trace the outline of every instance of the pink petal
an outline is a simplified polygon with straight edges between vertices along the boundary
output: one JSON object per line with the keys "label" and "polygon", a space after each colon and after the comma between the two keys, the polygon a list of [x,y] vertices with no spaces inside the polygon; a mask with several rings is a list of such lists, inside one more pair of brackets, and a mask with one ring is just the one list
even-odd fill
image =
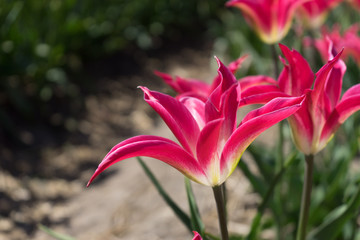
{"label": "pink petal", "polygon": [[247,59],[248,55],[245,55],[232,62],[228,65],[228,69],[234,74],[236,73],[241,66],[243,62]]}
{"label": "pink petal", "polygon": [[151,91],[145,87],[140,87],[144,93],[144,98],[147,103],[159,114],[168,126],[175,136],[186,150],[195,155],[195,151],[197,141],[200,131],[199,127],[196,121],[187,108],[182,103],[175,99],[165,94],[160,93],[155,91]]}
{"label": "pink petal", "polygon": [[201,132],[198,143],[197,148],[197,158],[201,167],[205,171],[207,178],[211,181],[211,185],[217,185],[213,183],[218,182],[220,172],[219,157],[219,140],[220,132],[224,119],[217,119],[210,122],[206,124],[206,125]]}
{"label": "pink petal", "polygon": [[227,67],[217,58],[216,59],[219,67],[218,70],[219,77],[220,81],[218,85],[211,93],[209,97],[209,101],[213,104],[214,107],[220,111],[221,100],[222,96],[226,90],[228,90],[232,85],[237,84],[237,80],[235,77]]}
{"label": "pink petal", "polygon": [[102,172],[110,166],[125,159],[140,156],[151,157],[167,163],[195,181],[206,184],[204,174],[197,161],[187,152],[176,143],[164,138],[155,136],[136,136],[116,145],[102,161],[89,181],[87,186]]}
{"label": "pink petal", "polygon": [[198,98],[190,97],[183,97],[183,96],[179,98],[179,100],[190,112],[196,121],[200,129],[201,130],[205,125],[205,103],[199,99]]}
{"label": "pink petal", "polygon": [[278,44],[281,50],[287,60],[288,64],[285,65],[283,70],[279,77],[279,86],[281,90],[289,95],[294,96],[299,96],[303,95],[305,90],[311,88],[314,80],[314,75],[309,65],[306,60],[302,57],[300,53],[295,50],[290,51],[290,49],[284,45]]}
{"label": "pink petal", "polygon": [[[316,79],[314,85],[313,91],[311,95],[311,99],[314,107],[318,109],[326,109],[326,103],[324,99],[325,89],[326,83],[332,70],[339,59],[342,52],[342,51],[338,54],[331,60],[320,69],[316,74]],[[338,78],[333,78],[332,81],[342,81],[342,79],[337,74]],[[333,83],[333,84],[338,85],[340,84]],[[318,111],[324,111],[322,110],[315,110]]]}
{"label": "pink petal", "polygon": [[210,88],[209,84],[199,80],[195,79],[187,79],[179,77],[176,77],[176,81],[183,93],[186,92],[193,92],[199,94],[199,95],[208,96],[209,92],[209,88]]}
{"label": "pink petal", "polygon": [[163,79],[166,84],[170,86],[173,90],[179,93],[183,92],[182,91],[182,90],[178,85],[176,81],[174,81],[174,79],[168,74],[158,71],[155,70],[154,73],[156,75]]}
{"label": "pink petal", "polygon": [[309,111],[310,107],[310,98],[311,90],[308,90],[306,94],[307,96],[304,101],[300,109],[295,113],[288,118],[289,124],[290,124],[293,138],[295,144],[299,150],[306,154],[311,154],[313,141],[314,131],[314,127],[312,117]]}
{"label": "pink petal", "polygon": [[262,107],[252,111],[247,114],[243,119],[240,125],[240,126],[246,122],[248,121],[252,121],[257,118],[266,115],[266,114],[278,111],[282,111],[288,107],[293,107],[295,106],[298,110],[300,107],[305,98],[304,94],[303,96],[299,97],[281,97],[273,99]]}
{"label": "pink petal", "polygon": [[170,86],[173,90],[180,94],[182,93],[186,93],[190,92],[195,93],[201,96],[207,96],[209,92],[209,84],[206,83],[196,79],[187,79],[179,77],[176,77],[174,80],[173,77],[168,74],[157,71],[154,71],[155,74],[164,80],[164,82]]}
{"label": "pink petal", "polygon": [[223,150],[220,161],[221,177],[221,181],[224,181],[232,173],[239,161],[241,156],[245,150],[255,138],[267,129],[282,120],[292,115],[301,107],[304,97],[298,97],[294,98],[278,98],[274,99],[259,109],[253,111],[248,114],[226,143]]}
{"label": "pink petal", "polygon": [[277,81],[272,78],[268,76],[262,75],[258,75],[254,76],[247,76],[243,78],[239,79],[239,82],[241,87],[241,91],[243,92],[248,88],[255,86],[269,85],[273,85],[277,86],[278,85]]}
{"label": "pink petal", "polygon": [[194,238],[191,240],[202,240],[201,235],[200,237],[200,233],[199,235],[196,231],[193,231],[194,235]]}
{"label": "pink petal", "polygon": [[255,86],[247,88],[246,90],[241,93],[241,97],[240,106],[242,106],[250,104],[264,104],[277,97],[287,97],[288,95],[282,92],[277,86],[273,85],[262,85],[258,86]]}

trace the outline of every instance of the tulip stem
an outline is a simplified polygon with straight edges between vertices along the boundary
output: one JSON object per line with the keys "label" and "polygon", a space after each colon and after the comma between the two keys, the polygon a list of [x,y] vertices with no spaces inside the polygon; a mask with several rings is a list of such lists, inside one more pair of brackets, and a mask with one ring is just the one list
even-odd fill
{"label": "tulip stem", "polygon": [[225,207],[223,188],[221,184],[220,186],[217,186],[213,187],[213,191],[216,203],[217,211],[218,213],[219,225],[221,233],[221,239],[224,240],[228,240],[229,238],[228,234],[227,223]]}
{"label": "tulip stem", "polygon": [[305,240],[306,236],[306,232],[309,214],[311,196],[312,186],[313,171],[314,157],[313,155],[306,155],[305,158],[306,162],[305,166],[304,181],[302,196],[300,214],[298,225],[296,240]]}
{"label": "tulip stem", "polygon": [[276,49],[276,44],[271,44],[270,46],[271,50],[272,58],[274,69],[274,76],[276,80],[279,76],[279,62],[278,64],[279,59]]}

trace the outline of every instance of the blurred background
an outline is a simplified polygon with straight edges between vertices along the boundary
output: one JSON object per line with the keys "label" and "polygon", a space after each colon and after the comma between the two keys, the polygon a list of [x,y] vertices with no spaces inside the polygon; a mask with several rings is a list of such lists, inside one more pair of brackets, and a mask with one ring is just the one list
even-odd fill
{"label": "blurred background", "polygon": [[[65,205],[85,190],[84,186],[102,158],[111,147],[121,140],[137,134],[150,133],[160,125],[155,113],[145,105],[137,86],[144,85],[153,89],[172,93],[152,71],[158,70],[183,76],[211,81],[216,73],[214,54],[227,63],[245,54],[250,56],[238,73],[238,77],[253,74],[272,74],[272,68],[269,47],[260,41],[237,10],[225,8],[225,0],[202,0],[192,1],[170,0],[111,0],[101,1],[67,0],[0,0],[0,125],[0,239],[38,239],[38,223],[52,227],[63,226],[63,230],[71,234],[77,230],[67,231],[71,223],[71,209]],[[347,5],[343,5],[330,13],[327,24],[339,23],[345,28],[359,19],[358,13]],[[296,22],[289,35],[282,43],[296,49],[302,49],[302,41],[298,39]],[[348,79],[345,84],[347,88],[358,81],[360,71],[355,61],[350,60]],[[322,64],[319,54],[312,70],[317,70]],[[349,132],[358,121],[354,119],[348,127]],[[98,178],[102,179],[114,173],[110,170],[108,174]],[[355,136],[353,142],[357,145]]]}

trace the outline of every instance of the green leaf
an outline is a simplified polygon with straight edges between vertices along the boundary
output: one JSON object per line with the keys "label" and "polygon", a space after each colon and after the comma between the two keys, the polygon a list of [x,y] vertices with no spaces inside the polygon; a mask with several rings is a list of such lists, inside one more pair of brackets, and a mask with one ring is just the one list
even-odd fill
{"label": "green leaf", "polygon": [[261,220],[265,210],[270,203],[271,202],[271,198],[274,192],[275,188],[284,174],[287,168],[293,163],[297,156],[297,151],[291,154],[285,162],[283,166],[280,170],[275,176],[272,180],[269,186],[269,187],[263,197],[262,201],[257,210],[257,213],[252,222],[251,228],[249,233],[247,237],[245,238],[248,240],[254,240],[258,239],[257,236],[261,222]]}
{"label": "green leaf", "polygon": [[196,202],[195,197],[192,190],[191,183],[189,179],[185,177],[185,181],[186,191],[188,199],[191,216],[191,224],[193,228],[193,230],[197,231],[199,233],[203,236],[205,231],[205,227],[201,219],[200,213]]}
{"label": "green leaf", "polygon": [[159,182],[151,171],[140,157],[137,157],[138,162],[139,162],[146,174],[154,185],[155,187],[158,191],[161,196],[168,205],[174,212],[176,216],[180,219],[190,232],[192,233],[192,226],[190,217],[182,210],[180,208],[170,197],[163,188]]}
{"label": "green leaf", "polygon": [[76,240],[76,239],[66,235],[58,233],[51,229],[41,224],[39,224],[38,227],[40,230],[46,233],[52,237],[58,240]]}
{"label": "green leaf", "polygon": [[356,211],[360,206],[360,187],[359,185],[357,192],[351,200],[347,205],[345,204],[337,208],[328,214],[324,223],[317,228],[310,232],[307,239],[310,240],[324,240],[322,239],[330,240],[335,239],[339,234],[343,228],[346,222],[352,218],[353,218],[357,211]]}

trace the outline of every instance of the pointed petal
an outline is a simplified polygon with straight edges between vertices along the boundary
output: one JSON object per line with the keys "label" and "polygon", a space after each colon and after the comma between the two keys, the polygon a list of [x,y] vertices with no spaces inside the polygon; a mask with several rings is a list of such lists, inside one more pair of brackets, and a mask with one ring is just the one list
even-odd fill
{"label": "pointed petal", "polygon": [[294,96],[301,96],[305,90],[311,88],[314,80],[314,75],[307,61],[302,57],[300,53],[295,50],[291,50],[287,47],[285,45],[279,44],[280,49],[287,60],[288,64],[285,64],[284,69],[279,77],[279,86],[281,90],[289,95]]}
{"label": "pointed petal", "polygon": [[220,81],[218,85],[214,89],[211,93],[209,97],[209,100],[214,107],[220,111],[221,99],[224,92],[228,90],[232,85],[237,84],[237,80],[235,77],[227,67],[217,58],[216,59],[219,67],[218,69],[218,73]]}
{"label": "pointed petal", "polygon": [[241,66],[243,62],[247,59],[248,55],[245,55],[232,62],[228,65],[228,69],[234,74],[236,73]]}
{"label": "pointed petal", "polygon": [[201,96],[207,96],[209,91],[210,86],[206,83],[196,79],[187,79],[179,77],[174,78],[168,74],[157,71],[154,71],[154,74],[158,76],[163,79],[166,84],[170,86],[173,90],[180,94],[183,93],[189,93],[187,92],[195,93]]}
{"label": "pointed petal", "polygon": [[[332,70],[339,59],[341,55],[342,51],[338,54],[331,60],[320,69],[316,74],[316,79],[314,85],[313,91],[311,95],[311,99],[314,107],[316,107],[318,110],[315,109],[315,111],[324,111],[321,109],[325,109],[325,104],[326,104],[324,99],[325,89],[326,83]],[[337,74],[338,78],[332,78],[331,81],[342,81],[342,79]],[[338,85],[340,84],[337,84],[333,83],[333,84]],[[319,113],[322,114],[324,113]]]}
{"label": "pointed petal", "polygon": [[325,85],[324,104],[326,108],[327,113],[327,117],[333,110],[338,103],[338,102],[340,98],[342,87],[342,81],[346,70],[346,66],[344,62],[340,59],[335,63],[335,64],[329,75]]}
{"label": "pointed petal", "polygon": [[220,162],[221,176],[220,183],[224,181],[234,170],[241,156],[245,150],[256,137],[275,124],[295,113],[301,106],[304,97],[299,97],[295,98],[278,98],[274,99],[259,109],[253,111],[248,114],[226,143],[222,153]]}
{"label": "pointed petal", "polygon": [[196,160],[187,152],[177,144],[168,139],[155,136],[136,136],[116,145],[102,161],[89,181],[88,185],[102,172],[110,166],[122,160],[138,156],[142,156],[151,157],[167,163],[195,181],[199,182],[203,184],[207,184],[204,174]]}
{"label": "pointed petal", "polygon": [[196,154],[195,150],[198,137],[200,132],[199,127],[196,122],[194,118],[188,110],[182,103],[175,99],[165,94],[160,93],[155,91],[151,91],[145,87],[140,87],[144,93],[144,98],[147,103],[159,114],[168,126],[178,140],[185,149],[191,153]]}
{"label": "pointed petal", "polygon": [[208,96],[209,90],[209,84],[199,80],[195,79],[187,79],[179,77],[176,77],[176,81],[183,93],[188,92],[193,92],[199,94],[199,95]]}
{"label": "pointed petal", "polygon": [[171,75],[158,71],[156,71],[155,69],[154,74],[163,79],[164,82],[172,88],[175,92],[180,93],[182,92],[181,88],[178,85]]}

